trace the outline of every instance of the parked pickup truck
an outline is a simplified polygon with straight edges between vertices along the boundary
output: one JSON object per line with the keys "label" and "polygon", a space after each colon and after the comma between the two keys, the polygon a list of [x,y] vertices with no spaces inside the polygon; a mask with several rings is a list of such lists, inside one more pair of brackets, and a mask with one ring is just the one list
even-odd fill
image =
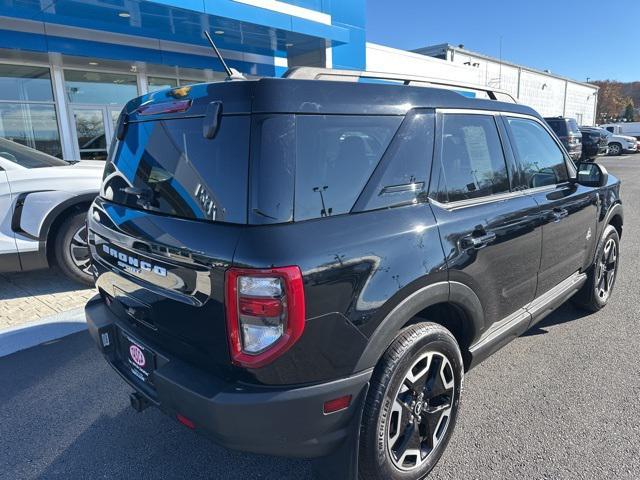
{"label": "parked pickup truck", "polygon": [[630,123],[609,124],[601,125],[600,127],[605,129],[610,132],[614,134],[634,137],[640,140],[640,122],[628,122]]}

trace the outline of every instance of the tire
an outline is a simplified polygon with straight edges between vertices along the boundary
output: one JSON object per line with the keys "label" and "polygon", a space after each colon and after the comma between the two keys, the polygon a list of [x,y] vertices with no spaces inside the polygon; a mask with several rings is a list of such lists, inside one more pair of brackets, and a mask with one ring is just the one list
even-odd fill
{"label": "tire", "polygon": [[[370,387],[364,407],[359,450],[359,475],[362,480],[415,480],[423,478],[432,470],[444,452],[454,429],[460,404],[460,398],[464,373],[461,352],[453,335],[446,329],[434,323],[419,323],[404,329],[386,351],[374,370]],[[413,446],[420,445],[421,453],[414,448],[401,448],[405,439],[413,440]],[[417,436],[406,436],[412,430]],[[425,396],[418,396],[418,391]]]}
{"label": "tire", "polygon": [[573,298],[573,302],[578,306],[589,312],[596,312],[603,308],[608,302],[611,297],[617,276],[620,253],[618,232],[612,225],[608,225],[605,229],[596,251],[595,261],[589,271],[587,280],[580,290]]}
{"label": "tire", "polygon": [[609,144],[609,155],[614,156],[620,156],[622,153],[622,145],[618,143],[613,143]]}
{"label": "tire", "polygon": [[86,212],[78,212],[67,217],[60,226],[55,237],[54,244],[54,254],[58,265],[62,272],[69,278],[77,282],[87,285],[94,285],[94,279],[91,273],[89,252],[88,251],[86,225]]}

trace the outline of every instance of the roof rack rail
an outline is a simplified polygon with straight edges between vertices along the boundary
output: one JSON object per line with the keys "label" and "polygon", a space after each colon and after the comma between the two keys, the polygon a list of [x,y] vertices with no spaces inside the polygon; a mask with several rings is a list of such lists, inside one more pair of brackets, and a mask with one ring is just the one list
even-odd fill
{"label": "roof rack rail", "polygon": [[489,99],[511,103],[518,103],[511,93],[501,89],[469,83],[459,82],[436,78],[423,76],[353,70],[343,70],[315,67],[294,67],[289,69],[283,74],[283,78],[310,80],[323,80],[353,82],[358,82],[363,79],[400,84],[407,86],[416,86],[448,89],[453,90],[485,93]]}

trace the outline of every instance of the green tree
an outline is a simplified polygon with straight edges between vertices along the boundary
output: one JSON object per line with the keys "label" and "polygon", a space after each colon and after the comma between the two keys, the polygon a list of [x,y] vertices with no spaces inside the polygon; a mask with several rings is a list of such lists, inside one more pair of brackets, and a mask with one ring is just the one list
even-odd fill
{"label": "green tree", "polygon": [[631,122],[635,121],[635,113],[634,104],[632,100],[631,102],[627,103],[624,114],[624,118],[629,122]]}

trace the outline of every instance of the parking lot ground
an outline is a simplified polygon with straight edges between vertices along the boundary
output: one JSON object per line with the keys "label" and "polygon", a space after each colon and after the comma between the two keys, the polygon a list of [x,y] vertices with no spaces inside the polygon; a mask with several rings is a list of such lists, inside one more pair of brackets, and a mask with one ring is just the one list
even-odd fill
{"label": "parking lot ground", "polygon": [[20,326],[62,312],[83,306],[89,298],[95,294],[94,289],[85,287],[68,279],[57,269],[51,269],[20,273],[6,273],[0,274],[0,331],[7,328]]}
{"label": "parking lot ground", "polygon": [[[458,426],[445,455],[429,479],[640,479],[640,324],[640,294],[638,273],[640,264],[640,155],[598,161],[625,181],[622,194],[626,205],[620,269],[616,290],[607,308],[590,316],[567,304],[467,375]],[[209,442],[151,408],[138,415],[127,405],[129,389],[104,362],[85,331],[0,359],[0,479],[63,478],[122,478],[311,479],[311,469],[307,461],[272,458],[228,451]]]}

